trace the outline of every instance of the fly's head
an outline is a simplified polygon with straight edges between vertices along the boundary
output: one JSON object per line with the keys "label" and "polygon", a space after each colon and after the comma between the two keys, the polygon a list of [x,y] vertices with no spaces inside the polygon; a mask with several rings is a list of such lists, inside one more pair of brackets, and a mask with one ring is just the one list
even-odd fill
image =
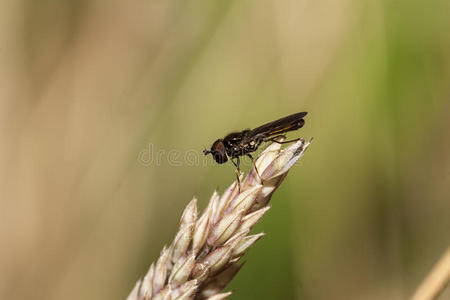
{"label": "fly's head", "polygon": [[211,154],[216,162],[220,164],[226,163],[228,159],[225,146],[222,139],[217,139],[212,145],[210,150],[205,150],[202,152],[206,155]]}

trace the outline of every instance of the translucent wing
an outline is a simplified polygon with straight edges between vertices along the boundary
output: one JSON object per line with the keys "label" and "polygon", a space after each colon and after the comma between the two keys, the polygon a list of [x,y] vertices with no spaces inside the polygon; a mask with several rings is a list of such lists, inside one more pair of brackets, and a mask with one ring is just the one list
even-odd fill
{"label": "translucent wing", "polygon": [[290,131],[296,130],[302,127],[304,124],[303,116],[304,118],[307,114],[307,112],[302,112],[294,114],[288,116],[269,123],[263,125],[251,130],[245,135],[249,138],[262,135],[266,137],[270,136],[284,133]]}

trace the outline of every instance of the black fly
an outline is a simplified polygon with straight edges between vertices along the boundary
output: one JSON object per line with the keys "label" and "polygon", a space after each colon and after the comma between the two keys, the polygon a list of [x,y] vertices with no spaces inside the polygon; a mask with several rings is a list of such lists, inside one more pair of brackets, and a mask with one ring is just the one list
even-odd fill
{"label": "black fly", "polygon": [[[230,159],[236,167],[238,181],[239,183],[240,165],[240,156],[246,155],[254,162],[252,155],[249,153],[256,151],[262,143],[270,141],[282,144],[298,141],[300,139],[296,139],[287,141],[279,141],[278,138],[285,138],[284,133],[301,128],[305,122],[303,118],[307,115],[307,112],[302,112],[293,114],[269,123],[263,125],[252,130],[248,129],[238,132],[231,133],[222,139],[216,140],[212,145],[210,150],[204,150],[204,155],[211,154],[217,163],[222,164],[226,162]],[[255,165],[255,169],[259,177],[259,175]]]}

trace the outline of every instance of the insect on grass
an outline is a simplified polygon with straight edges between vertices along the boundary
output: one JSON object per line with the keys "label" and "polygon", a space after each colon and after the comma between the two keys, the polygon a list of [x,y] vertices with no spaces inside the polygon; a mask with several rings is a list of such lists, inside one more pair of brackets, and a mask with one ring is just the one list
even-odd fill
{"label": "insect on grass", "polygon": [[236,166],[236,175],[240,186],[239,176],[240,172],[240,156],[248,156],[251,160],[259,177],[259,173],[255,166],[253,157],[251,153],[257,150],[260,145],[264,142],[273,142],[283,144],[297,141],[300,139],[295,139],[287,141],[280,141],[280,138],[286,138],[284,134],[287,132],[296,130],[302,127],[305,122],[303,118],[307,115],[307,112],[299,112],[265,124],[254,129],[246,129],[242,131],[230,133],[222,139],[218,139],[214,142],[209,150],[205,149],[203,152],[205,155],[212,154],[213,158],[218,164],[222,164],[230,160]]}

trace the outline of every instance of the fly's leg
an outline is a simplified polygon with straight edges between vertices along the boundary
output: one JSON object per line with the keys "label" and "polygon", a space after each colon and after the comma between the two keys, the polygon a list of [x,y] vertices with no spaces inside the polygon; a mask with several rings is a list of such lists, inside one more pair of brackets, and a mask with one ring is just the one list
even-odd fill
{"label": "fly's leg", "polygon": [[231,159],[232,163],[234,164],[236,168],[235,171],[238,184],[238,190],[239,194],[241,190],[240,177],[240,159],[238,156],[236,159],[236,162],[233,161],[233,159]]}
{"label": "fly's leg", "polygon": [[283,144],[295,142],[300,140],[302,138],[299,138],[287,141],[279,141],[276,139],[281,138],[286,138],[286,136],[284,135],[279,135],[271,138],[269,138],[264,141],[268,142],[266,141],[271,141],[279,144]]}
{"label": "fly's leg", "polygon": [[256,173],[258,176],[260,180],[261,184],[263,184],[263,181],[261,176],[260,175],[255,163],[253,156],[251,154],[247,154],[247,155],[251,160],[256,172]]}
{"label": "fly's leg", "polygon": [[286,136],[282,134],[279,135],[269,138],[269,137],[264,138],[263,142],[269,142],[269,141],[277,143],[284,143],[282,142],[277,140],[281,138],[284,139],[286,138]]}

